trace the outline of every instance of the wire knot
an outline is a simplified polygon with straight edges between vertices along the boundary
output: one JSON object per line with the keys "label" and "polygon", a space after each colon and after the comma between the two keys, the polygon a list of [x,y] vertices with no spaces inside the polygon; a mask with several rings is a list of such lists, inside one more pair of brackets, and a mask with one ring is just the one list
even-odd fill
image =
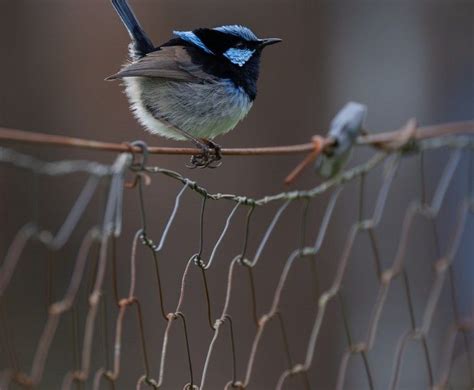
{"label": "wire knot", "polygon": [[249,198],[245,196],[238,196],[236,199],[238,203],[239,203],[246,206],[256,206],[256,203],[254,199]]}
{"label": "wire knot", "polygon": [[205,268],[206,265],[202,259],[200,254],[196,254],[193,256],[193,260],[194,264],[201,268]]}
{"label": "wire knot", "polygon": [[143,229],[140,233],[139,238],[142,244],[148,247],[155,252],[158,252],[158,245],[154,243],[154,241],[147,236],[145,231]]}

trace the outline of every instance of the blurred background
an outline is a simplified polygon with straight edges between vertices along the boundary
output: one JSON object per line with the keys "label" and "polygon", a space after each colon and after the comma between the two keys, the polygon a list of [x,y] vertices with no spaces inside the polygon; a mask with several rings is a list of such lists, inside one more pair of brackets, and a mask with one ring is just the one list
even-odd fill
{"label": "blurred background", "polygon": [[[474,2],[457,0],[341,1],[295,0],[131,0],[132,6],[155,45],[169,40],[172,31],[231,24],[247,25],[259,36],[282,37],[283,43],[266,50],[263,56],[258,98],[248,117],[232,132],[216,141],[227,148],[307,143],[314,134],[324,134],[333,116],[349,100],[368,105],[367,129],[376,132],[397,129],[414,116],[423,125],[474,118]],[[108,0],[0,0],[0,126],[114,142],[142,139],[151,145],[179,145],[144,133],[131,114],[120,84],[102,81],[125,63],[129,38]],[[62,298],[84,232],[100,217],[106,188],[96,196],[68,245],[53,255],[39,245],[31,245],[22,258],[6,297],[6,311],[22,370],[29,370],[46,315],[46,304]],[[31,174],[3,165],[0,169],[0,262],[19,227],[31,219],[32,211],[38,205],[40,224],[56,232],[84,182],[85,176],[40,180],[37,190],[33,191]],[[186,170],[187,157],[152,156],[150,164],[179,171],[212,191],[259,197],[283,191],[283,179],[302,157],[226,157],[220,169],[197,171]],[[175,308],[183,268],[198,246],[200,198],[187,191],[163,253],[162,275],[168,312]],[[354,343],[364,338],[378,286],[366,237],[356,243],[342,291]],[[301,205],[293,205],[282,218],[255,273],[258,315],[267,312],[284,262],[298,242]],[[391,291],[383,313],[377,342],[368,357],[377,390],[388,387],[397,340],[411,326],[404,291],[399,280]],[[410,200],[421,198],[419,157],[406,158],[396,178],[378,234],[384,268],[390,266],[399,240],[402,218]],[[296,362],[303,361],[316,307],[307,267],[299,264],[290,278],[281,308],[286,317],[291,352]],[[347,345],[339,306],[333,304],[328,310],[310,375],[311,389],[334,389],[342,354]],[[416,321],[419,326],[434,273],[432,264],[438,256],[430,222],[419,221],[407,258]],[[321,290],[329,288],[350,225],[357,217],[357,181],[346,185],[318,261]],[[139,253],[137,296],[142,300],[152,373],[158,373],[164,323],[157,307],[152,261],[145,247]],[[184,309],[187,314],[195,376],[199,378],[211,336],[199,272],[194,271]],[[231,310],[236,323],[238,379],[243,377],[254,332],[247,276],[242,270],[235,281],[239,295]],[[241,248],[246,213],[240,209],[208,280],[215,314],[222,309],[228,264]],[[474,275],[472,234],[474,227],[471,217],[453,270],[460,315],[472,315],[474,304]],[[275,326],[262,341],[249,389],[272,389],[286,364]],[[173,181],[157,176],[144,192],[150,236],[159,237],[180,186]],[[58,389],[65,373],[74,366],[70,317],[62,321],[48,358],[41,389]],[[120,291],[125,295],[128,287],[130,242],[141,223],[136,192],[125,190],[124,231],[118,244],[119,261],[118,270]],[[124,326],[123,361],[117,389],[131,389],[143,371],[135,316],[127,315]],[[450,188],[437,227],[442,252],[448,246],[458,205],[466,192],[468,158],[464,158]],[[454,318],[449,289],[445,286],[428,340],[433,368],[439,367],[443,337]],[[420,343],[412,343],[405,354],[400,389],[425,389],[430,381]],[[46,160],[81,159],[111,163],[115,157],[112,153],[19,145],[15,149]],[[189,380],[184,343],[177,335],[171,349],[164,388],[179,389]],[[208,256],[234,204],[216,201],[206,208],[205,252]],[[224,339],[217,347],[207,388],[220,389],[231,377],[230,354]],[[425,154],[426,195],[429,201],[449,154],[445,149]],[[254,252],[277,207],[259,208],[250,239],[250,252]],[[469,389],[468,360],[460,347],[459,357],[453,365],[452,389]],[[313,243],[329,196],[325,195],[311,203],[307,236]],[[367,389],[367,379],[360,359],[351,359],[345,388]],[[379,186],[382,168],[367,178],[364,196],[364,214],[370,217]],[[109,299],[109,342],[112,346],[117,309],[112,305],[109,280],[106,285],[104,299]],[[294,185],[296,189],[312,188],[321,181],[310,171]],[[84,323],[87,298],[85,291],[76,309],[77,323]],[[351,165],[367,160],[369,150],[356,150]],[[288,389],[305,388],[299,378],[288,382]],[[94,368],[102,367],[104,357],[94,354]],[[0,369],[8,365],[8,357],[1,353]]]}

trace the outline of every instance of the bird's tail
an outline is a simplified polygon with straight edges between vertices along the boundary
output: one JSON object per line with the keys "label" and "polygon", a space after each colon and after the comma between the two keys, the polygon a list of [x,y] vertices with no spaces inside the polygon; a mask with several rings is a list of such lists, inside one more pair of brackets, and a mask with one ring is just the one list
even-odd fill
{"label": "bird's tail", "polygon": [[111,0],[113,6],[117,12],[128,31],[129,34],[133,41],[132,51],[131,55],[134,56],[141,57],[154,50],[154,46],[152,42],[145,33],[128,3],[127,0]]}

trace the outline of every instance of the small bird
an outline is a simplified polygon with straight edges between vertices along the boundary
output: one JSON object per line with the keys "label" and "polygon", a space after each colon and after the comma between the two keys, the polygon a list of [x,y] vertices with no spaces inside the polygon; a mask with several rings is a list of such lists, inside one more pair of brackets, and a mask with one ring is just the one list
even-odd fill
{"label": "small bird", "polygon": [[231,130],[247,115],[256,97],[262,48],[282,41],[277,38],[260,39],[248,28],[238,25],[227,25],[215,28],[199,28],[192,31],[174,31],[175,38],[159,46],[155,47],[142,28],[126,0],[112,0],[112,4],[127,29],[132,41],[129,47],[130,62],[118,72],[105,80],[122,79],[133,113],[138,120],[150,133],[177,140],[190,140],[202,151],[191,158],[192,167],[216,167],[211,164],[221,159],[219,146],[212,141],[215,137]]}

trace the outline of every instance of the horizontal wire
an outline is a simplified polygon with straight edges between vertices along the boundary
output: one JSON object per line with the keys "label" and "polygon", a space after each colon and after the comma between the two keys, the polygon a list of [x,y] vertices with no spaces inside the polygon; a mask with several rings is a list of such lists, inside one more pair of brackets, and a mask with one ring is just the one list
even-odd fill
{"label": "horizontal wire", "polygon": [[[114,143],[57,135],[0,127],[0,140],[12,142],[58,146],[114,152],[128,152],[139,153],[143,150],[138,146],[134,146],[124,143]],[[315,150],[315,142],[311,142],[302,144],[264,147],[238,148],[221,148],[221,155],[237,156],[266,155],[268,156],[302,154]],[[419,140],[465,133],[474,134],[474,121],[463,121],[417,128],[413,135],[414,139]],[[361,136],[357,140],[358,145],[368,145],[382,149],[400,140],[403,133],[403,128],[398,130]],[[180,155],[191,155],[200,153],[200,149],[192,148],[151,146],[147,148],[149,154]]]}

